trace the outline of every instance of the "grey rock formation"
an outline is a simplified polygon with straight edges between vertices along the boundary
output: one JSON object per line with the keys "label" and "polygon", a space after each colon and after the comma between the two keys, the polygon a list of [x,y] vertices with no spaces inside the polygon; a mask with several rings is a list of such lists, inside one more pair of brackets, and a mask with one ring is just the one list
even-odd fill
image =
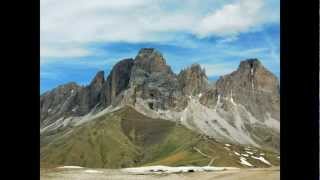
{"label": "grey rock formation", "polygon": [[[279,132],[280,110],[279,103],[280,99],[279,90],[279,83],[276,77],[262,65],[258,59],[250,59],[241,62],[237,70],[218,79],[213,86],[209,85],[205,71],[199,65],[195,64],[183,70],[177,75],[171,70],[162,54],[153,48],[142,48],[134,59],[125,59],[120,61],[115,65],[105,80],[103,71],[98,72],[89,85],[84,87],[80,86],[75,83],[70,83],[58,87],[40,96],[40,110],[41,115],[40,124],[42,128],[53,125],[50,129],[69,123],[68,117],[82,117],[90,113],[90,116],[99,112],[108,107],[119,107],[123,105],[131,105],[140,111],[154,117],[158,116],[179,122],[187,127],[197,131],[229,142],[233,142],[256,145],[265,145],[274,149],[279,149]],[[71,121],[81,121],[76,118]]]}
{"label": "grey rock formation", "polygon": [[201,69],[200,65],[198,64],[194,64],[189,67],[183,70],[179,73],[178,78],[182,91],[185,95],[197,95],[202,92],[206,89],[208,88],[208,80],[204,69]]}
{"label": "grey rock formation", "polygon": [[100,104],[99,100],[101,95],[101,91],[104,83],[104,71],[99,71],[89,85],[85,87],[80,86],[75,83],[74,82],[59,86],[51,91],[49,91],[40,96],[40,126],[42,127],[48,125],[52,123],[56,120],[62,117],[77,116],[82,116],[88,113],[95,107]]}
{"label": "grey rock formation", "polygon": [[124,59],[115,65],[106,80],[104,77],[104,71],[99,71],[88,86],[82,87],[74,83],[70,83],[57,87],[57,88],[47,92],[40,96],[40,100],[41,108],[40,106],[41,116],[40,121],[41,127],[45,126],[52,123],[56,120],[62,117],[77,116],[83,116],[93,111],[97,112],[111,105],[116,98],[123,90],[127,89],[131,73],[131,69],[133,66],[133,59]]}
{"label": "grey rock formation", "polygon": [[100,96],[101,94],[101,90],[105,81],[104,76],[104,71],[99,71],[89,85],[82,89],[77,95],[77,103],[79,106],[80,107],[75,107],[74,111],[80,116],[87,114],[91,110],[99,103]]}
{"label": "grey rock formation", "polygon": [[115,103],[115,101],[118,95],[123,91],[128,88],[131,74],[131,70],[133,66],[133,59],[124,59],[119,62],[115,65],[107,78],[107,79],[103,86],[101,93],[101,99],[100,99],[102,107],[106,107],[113,103]]}
{"label": "grey rock formation", "polygon": [[[205,92],[200,99],[200,102],[210,108],[215,108],[219,105],[223,110],[229,114],[235,114],[240,116],[244,124],[244,129],[258,142],[267,146],[279,149],[280,141],[279,142],[280,135],[278,130],[274,130],[269,126],[277,126],[274,124],[279,124],[280,118],[280,104],[279,83],[276,77],[262,65],[260,61],[256,59],[249,59],[241,62],[237,70],[227,75],[220,77],[213,88]],[[250,117],[247,116],[237,108],[235,106],[242,107],[261,123],[254,123],[250,122]],[[237,122],[237,116],[229,118],[225,117],[231,124]],[[265,126],[267,123],[269,127]]]}
{"label": "grey rock formation", "polygon": [[148,105],[150,109],[154,110],[181,109],[186,101],[181,92],[179,83],[176,75],[172,72],[171,67],[167,65],[165,60],[161,53],[156,50],[152,48],[145,48],[141,49],[135,59],[134,65],[132,69],[130,81],[130,87],[134,89],[135,94],[134,98],[141,98],[148,101]]}
{"label": "grey rock formation", "polygon": [[[266,112],[270,113],[271,117],[275,119],[280,119],[280,109],[279,104],[280,100],[279,87],[279,83],[276,77],[262,65],[260,61],[256,59],[250,59],[241,62],[237,70],[227,75],[223,76],[219,78],[215,85],[215,90],[211,90],[204,96],[202,96],[201,101],[207,105],[212,106],[217,99],[219,94],[222,97],[232,97],[233,101],[236,103],[242,104],[244,106],[258,119],[263,121]],[[213,101],[213,102],[209,103],[208,101]]]}
{"label": "grey rock formation", "polygon": [[73,82],[67,84],[58,86],[58,87],[52,90],[47,92],[40,96],[40,126],[42,127],[52,123],[57,119],[67,114],[72,115],[74,115],[73,111],[75,106],[77,106],[77,94],[79,94],[83,89],[84,88],[80,86]]}

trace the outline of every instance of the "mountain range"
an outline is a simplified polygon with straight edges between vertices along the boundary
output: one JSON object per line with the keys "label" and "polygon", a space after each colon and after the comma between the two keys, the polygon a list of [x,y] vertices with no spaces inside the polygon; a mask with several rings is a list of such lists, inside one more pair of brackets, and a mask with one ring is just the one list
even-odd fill
{"label": "mountain range", "polygon": [[40,95],[40,156],[41,166],[72,165],[91,167],[117,168],[147,165],[206,165],[210,163],[219,166],[254,167],[267,167],[279,164],[280,124],[280,85],[277,77],[264,67],[258,59],[249,59],[241,61],[237,69],[229,74],[223,75],[214,83],[209,82],[205,70],[198,64],[194,64],[182,70],[179,74],[175,74],[167,63],[162,53],[152,48],[142,48],[135,58],[124,59],[115,64],[110,72],[106,77],[104,71],[99,71],[88,86],[81,86],[73,82],[61,85]]}

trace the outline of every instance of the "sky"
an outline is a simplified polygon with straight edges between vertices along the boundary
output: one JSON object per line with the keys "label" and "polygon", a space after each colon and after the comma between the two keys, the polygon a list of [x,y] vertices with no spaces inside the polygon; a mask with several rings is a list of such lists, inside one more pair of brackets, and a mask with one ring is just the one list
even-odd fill
{"label": "sky", "polygon": [[237,69],[240,61],[251,58],[257,58],[272,72],[279,77],[280,73],[280,7],[279,0],[149,0],[40,0],[40,94],[59,85],[70,82],[75,82],[81,85],[88,85],[98,70],[104,70],[107,76],[114,64],[122,59],[135,57],[141,48],[155,48],[161,52],[172,69],[176,73],[194,63],[200,64],[206,71],[209,80],[214,80]]}

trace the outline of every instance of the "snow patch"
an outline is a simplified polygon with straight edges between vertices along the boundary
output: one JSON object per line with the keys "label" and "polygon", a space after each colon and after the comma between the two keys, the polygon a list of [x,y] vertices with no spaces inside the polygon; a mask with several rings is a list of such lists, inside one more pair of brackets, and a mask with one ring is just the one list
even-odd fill
{"label": "snow patch", "polygon": [[265,159],[265,158],[261,156],[259,157],[251,156],[252,158],[262,161],[262,162],[271,166],[271,163]]}
{"label": "snow patch", "polygon": [[72,111],[73,112],[75,112],[78,108],[78,106],[77,106],[73,108]]}
{"label": "snow patch", "polygon": [[78,166],[62,166],[57,168],[66,169],[79,169],[84,167]]}
{"label": "snow patch", "polygon": [[192,172],[215,171],[219,171],[228,170],[240,169],[239,168],[231,167],[222,167],[206,166],[202,167],[194,166],[182,166],[178,167],[160,166],[146,166],[148,167],[144,167],[126,168],[121,170],[124,171],[128,173],[139,174],[152,174],[173,173]]}
{"label": "snow patch", "polygon": [[90,173],[102,173],[102,171],[92,170],[86,170],[83,172]]}
{"label": "snow patch", "polygon": [[234,106],[238,105],[234,102],[233,98],[232,89],[231,91],[230,97],[230,101]]}
{"label": "snow patch", "polygon": [[240,158],[240,163],[247,166],[252,167],[253,165],[249,163],[246,159],[247,158],[241,157]]}
{"label": "snow patch", "polygon": [[234,151],[234,154],[238,156],[240,156],[240,154],[238,152]]}
{"label": "snow patch", "polygon": [[245,152],[249,154],[252,155],[255,153],[248,151]]}
{"label": "snow patch", "polygon": [[225,144],[225,146],[230,147],[232,145],[228,144]]}
{"label": "snow patch", "polygon": [[219,94],[218,93],[217,102],[214,108],[215,112],[220,104],[220,101],[221,95]]}

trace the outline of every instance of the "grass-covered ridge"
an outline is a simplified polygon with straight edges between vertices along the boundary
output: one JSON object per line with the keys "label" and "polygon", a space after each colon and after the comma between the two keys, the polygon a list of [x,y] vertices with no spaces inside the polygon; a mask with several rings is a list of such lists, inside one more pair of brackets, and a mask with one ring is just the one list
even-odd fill
{"label": "grass-covered ridge", "polygon": [[[245,153],[246,149],[242,146],[234,145],[228,147],[224,144],[194,132],[182,126],[170,121],[159,119],[153,119],[145,116],[139,113],[130,107],[126,107],[115,112],[103,115],[103,116],[74,128],[60,132],[49,137],[42,137],[40,158],[41,162],[41,166],[50,166],[73,165],[96,168],[118,168],[149,165],[167,165],[171,166],[188,165],[206,165],[214,158],[213,165],[218,166],[230,166],[245,167],[240,162],[239,157],[233,152]],[[276,154],[255,149],[257,156],[261,153],[274,165],[279,165],[279,160]],[[248,161],[252,164],[259,167],[267,167],[267,165],[258,160],[248,157]]]}

